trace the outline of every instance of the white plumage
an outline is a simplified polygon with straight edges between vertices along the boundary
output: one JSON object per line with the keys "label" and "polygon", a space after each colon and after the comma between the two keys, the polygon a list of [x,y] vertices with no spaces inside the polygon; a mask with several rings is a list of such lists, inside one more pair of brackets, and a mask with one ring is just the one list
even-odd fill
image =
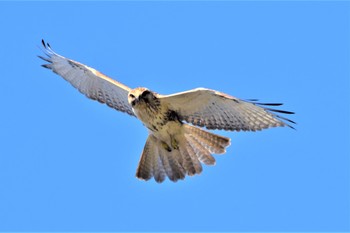
{"label": "white plumage", "polygon": [[[275,113],[294,114],[291,112],[272,109],[265,106],[278,106],[282,104],[268,104],[258,103],[253,100],[245,101],[214,90],[199,88],[170,95],[161,95],[144,88],[138,88],[132,89],[85,65],[62,56],[54,52],[49,45],[42,41],[47,57],[38,56],[49,63],[42,66],[49,69],[62,77],[89,98],[104,103],[117,110],[139,118],[149,130],[149,135],[140,159],[136,174],[138,178],[147,180],[153,177],[158,182],[163,182],[166,176],[173,181],[184,179],[186,175],[193,175],[202,173],[202,163],[209,165],[215,165],[215,160],[211,153],[221,154],[225,153],[226,147],[230,145],[230,139],[200,129],[194,126],[206,127],[208,129],[220,129],[234,131],[253,131],[265,129],[270,127],[287,126],[293,128],[290,124],[296,123]],[[185,122],[192,124],[193,126],[185,124]]]}

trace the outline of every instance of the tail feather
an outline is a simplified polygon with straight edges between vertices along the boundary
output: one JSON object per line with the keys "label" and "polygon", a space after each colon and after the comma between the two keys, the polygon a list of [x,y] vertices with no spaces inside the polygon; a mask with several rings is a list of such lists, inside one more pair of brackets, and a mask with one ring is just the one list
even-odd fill
{"label": "tail feather", "polygon": [[167,175],[171,181],[175,182],[180,179],[184,179],[186,175],[193,176],[193,175],[202,173],[202,167],[201,162],[207,165],[215,165],[215,158],[210,154],[213,153],[220,154],[225,153],[226,147],[230,145],[230,139],[200,129],[189,125],[184,125],[184,134],[179,136],[176,139],[179,145],[175,148],[164,147],[165,142],[163,142],[151,134],[149,136],[147,140],[137,168],[136,176],[141,179],[148,180],[153,176],[156,182],[160,183],[164,181]]}
{"label": "tail feather", "polygon": [[200,161],[205,164],[208,165],[215,165],[215,159],[207,149],[195,138],[190,135],[185,135],[186,137],[190,142],[193,146],[196,154]]}
{"label": "tail feather", "polygon": [[[155,182],[161,183],[165,180],[166,174],[165,170],[163,166],[163,164],[158,151],[158,149],[157,147],[154,154],[151,154],[149,155],[153,157],[152,166],[153,164],[153,170],[152,168],[154,179],[157,181]],[[155,146],[156,146],[156,143],[153,142]]]}
{"label": "tail feather", "polygon": [[175,155],[176,151],[174,150],[170,152],[164,149],[163,147],[159,146],[158,149],[159,149],[159,153],[164,169],[166,174],[169,178],[170,180],[175,182],[179,179],[184,179],[185,175],[185,172],[179,163]]}
{"label": "tail feather", "polygon": [[184,125],[185,129],[185,134],[189,135],[195,139],[200,143],[207,149],[208,149],[210,153],[221,154],[225,153],[226,151],[226,147],[230,145],[230,139],[225,137],[208,132],[196,127],[188,125]]}
{"label": "tail feather", "polygon": [[192,176],[196,174],[196,170],[194,164],[192,160],[192,158],[189,153],[187,146],[182,145],[179,149],[183,159],[183,166],[186,171],[187,175]]}
{"label": "tail feather", "polygon": [[175,181],[175,182],[180,179],[182,179],[181,180],[185,178],[186,172],[183,167],[182,164],[182,157],[179,151],[180,150],[174,150],[170,153],[172,153],[172,156],[168,156],[170,166],[172,167],[173,171],[174,178],[173,181]]}
{"label": "tail feather", "polygon": [[136,175],[139,178],[145,180],[149,180],[153,175],[153,158],[156,150],[155,145],[152,141],[152,137],[148,137],[141,156],[137,170]]}
{"label": "tail feather", "polygon": [[159,154],[159,149],[157,146],[157,140],[153,135],[149,135],[147,139],[146,143],[139,162],[137,170],[136,175],[139,179],[148,180],[153,176],[156,181],[156,182],[160,183],[164,181],[166,176],[165,170]]}
{"label": "tail feather", "polygon": [[169,162],[167,154],[163,153],[164,152],[160,149],[162,148],[158,148],[159,152],[159,156],[161,160],[161,162],[164,168],[166,174],[169,178],[170,180],[174,180],[173,170],[169,163]]}
{"label": "tail feather", "polygon": [[202,166],[199,160],[195,150],[192,144],[187,141],[186,142],[186,148],[193,164],[195,170],[195,174],[200,174],[202,171]]}

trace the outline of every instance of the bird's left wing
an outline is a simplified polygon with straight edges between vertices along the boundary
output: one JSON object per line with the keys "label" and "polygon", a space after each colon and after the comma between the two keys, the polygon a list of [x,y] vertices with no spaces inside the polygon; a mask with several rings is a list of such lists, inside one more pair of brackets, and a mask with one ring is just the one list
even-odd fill
{"label": "bird's left wing", "polygon": [[289,123],[296,123],[276,113],[293,114],[292,112],[272,109],[266,106],[278,106],[283,104],[269,104],[257,103],[253,101],[245,101],[229,95],[213,90],[202,88],[198,88],[189,91],[167,95],[160,95],[159,97],[162,103],[166,105],[177,113],[180,119],[197,126],[204,127],[208,129],[221,129],[235,131],[255,131],[271,127],[286,126],[293,128]]}
{"label": "bird's left wing", "polygon": [[128,92],[132,89],[114,80],[94,69],[85,65],[62,56],[53,51],[48,43],[46,44],[42,39],[42,43],[44,47],[44,53],[48,56],[46,57],[38,56],[49,63],[42,66],[51,70],[62,77],[81,92],[89,98],[106,104],[110,107],[120,111],[128,113],[130,115],[135,116],[128,102]]}

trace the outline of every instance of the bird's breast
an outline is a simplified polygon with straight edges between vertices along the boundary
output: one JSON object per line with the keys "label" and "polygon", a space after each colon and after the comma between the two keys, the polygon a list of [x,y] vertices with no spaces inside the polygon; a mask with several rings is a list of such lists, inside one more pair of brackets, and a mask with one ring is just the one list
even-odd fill
{"label": "bird's breast", "polygon": [[169,122],[173,122],[172,123],[176,122],[176,124],[182,124],[176,112],[169,109],[165,107],[159,106],[155,108],[151,106],[145,105],[143,106],[137,106],[134,110],[135,114],[143,123],[150,131],[155,132],[168,131],[167,126]]}

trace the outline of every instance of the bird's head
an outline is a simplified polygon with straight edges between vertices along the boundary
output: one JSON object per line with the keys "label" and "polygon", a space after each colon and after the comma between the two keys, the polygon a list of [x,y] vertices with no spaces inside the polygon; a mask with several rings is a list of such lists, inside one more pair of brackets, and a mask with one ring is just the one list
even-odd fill
{"label": "bird's head", "polygon": [[128,95],[128,100],[129,104],[133,107],[138,104],[141,103],[147,103],[145,104],[151,103],[155,98],[154,93],[149,90],[150,89],[140,87],[138,88],[136,88],[130,91]]}

